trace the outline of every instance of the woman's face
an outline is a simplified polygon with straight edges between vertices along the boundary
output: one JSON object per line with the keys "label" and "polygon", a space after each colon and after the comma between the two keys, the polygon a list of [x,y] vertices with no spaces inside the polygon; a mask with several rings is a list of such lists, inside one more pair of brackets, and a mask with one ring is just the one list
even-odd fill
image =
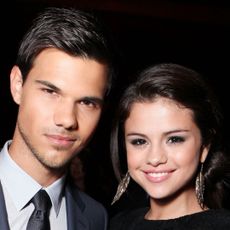
{"label": "woman's face", "polygon": [[186,194],[188,186],[195,193],[193,182],[199,163],[205,161],[208,152],[208,148],[202,148],[202,140],[200,131],[193,119],[193,112],[189,109],[183,107],[169,99],[160,97],[152,102],[138,102],[133,104],[131,110],[130,115],[125,123],[125,139],[127,154],[128,168],[131,176],[149,195],[153,199],[164,199],[174,195],[180,191],[179,194]]}

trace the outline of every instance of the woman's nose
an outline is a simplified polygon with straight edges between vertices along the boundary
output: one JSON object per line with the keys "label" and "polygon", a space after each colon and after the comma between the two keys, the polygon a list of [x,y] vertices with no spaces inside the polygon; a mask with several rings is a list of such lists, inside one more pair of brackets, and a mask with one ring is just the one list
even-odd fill
{"label": "woman's nose", "polygon": [[147,163],[152,165],[154,166],[158,166],[160,164],[166,163],[167,161],[167,155],[163,147],[161,146],[152,146],[154,147],[150,148],[148,155]]}

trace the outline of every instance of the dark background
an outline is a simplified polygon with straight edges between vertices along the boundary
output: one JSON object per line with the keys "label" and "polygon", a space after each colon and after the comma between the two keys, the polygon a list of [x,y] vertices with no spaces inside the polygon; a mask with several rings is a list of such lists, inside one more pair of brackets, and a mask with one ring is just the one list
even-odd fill
{"label": "dark background", "polygon": [[5,2],[1,9],[0,24],[1,28],[0,77],[1,116],[0,129],[0,141],[1,147],[6,140],[12,137],[16,119],[17,107],[11,99],[9,87],[9,72],[15,60],[19,41],[37,13],[47,6],[71,6],[76,8],[95,12],[107,25],[112,34],[120,55],[119,59],[120,71],[118,75],[117,84],[94,138],[86,152],[81,155],[85,166],[87,192],[108,207],[115,192],[116,182],[111,169],[108,146],[110,126],[113,112],[120,94],[136,73],[151,64],[162,62],[173,62],[190,67],[203,74],[210,83],[218,97],[225,116],[225,125],[224,134],[227,142],[227,135],[230,127],[228,107],[229,103],[229,88],[228,84],[230,73],[229,69],[230,49],[230,5],[227,1],[177,0],[171,1],[161,0],[157,1],[151,0],[90,0],[40,0],[17,0]]}

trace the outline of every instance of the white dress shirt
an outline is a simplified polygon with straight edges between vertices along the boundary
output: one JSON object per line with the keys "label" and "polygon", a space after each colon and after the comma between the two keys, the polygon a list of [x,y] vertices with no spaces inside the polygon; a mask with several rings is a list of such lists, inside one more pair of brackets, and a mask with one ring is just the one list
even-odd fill
{"label": "white dress shirt", "polygon": [[[18,166],[12,159],[9,154],[8,147],[12,141],[7,141],[4,146],[0,153],[0,178],[3,190],[8,216],[9,225],[11,230],[26,230],[26,226],[29,219],[34,209],[34,205],[31,203],[26,206],[31,199],[42,187],[42,186],[38,183]],[[66,209],[66,205],[65,198],[62,194],[62,192],[65,180],[65,177],[62,177],[49,186],[42,189],[45,189],[49,195],[52,203],[52,206],[50,212],[50,222],[51,230],[67,230]]]}

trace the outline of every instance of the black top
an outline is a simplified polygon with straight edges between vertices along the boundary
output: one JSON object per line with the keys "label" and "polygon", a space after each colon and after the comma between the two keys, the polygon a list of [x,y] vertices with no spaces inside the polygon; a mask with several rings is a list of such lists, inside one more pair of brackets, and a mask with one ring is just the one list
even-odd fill
{"label": "black top", "polygon": [[166,220],[148,220],[144,219],[144,217],[149,208],[139,208],[139,209],[123,211],[111,219],[110,224],[109,230],[230,230],[230,211],[223,209],[214,209],[201,212],[189,215],[183,216],[178,218]]}

